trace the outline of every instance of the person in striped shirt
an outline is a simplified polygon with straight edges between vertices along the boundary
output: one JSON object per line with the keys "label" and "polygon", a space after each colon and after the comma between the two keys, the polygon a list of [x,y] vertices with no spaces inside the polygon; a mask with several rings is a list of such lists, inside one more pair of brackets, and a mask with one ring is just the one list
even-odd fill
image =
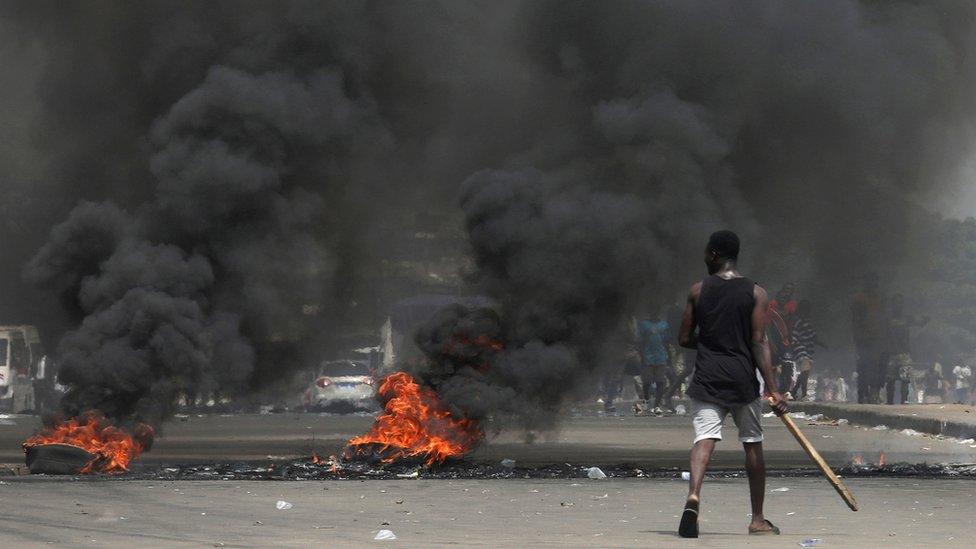
{"label": "person in striped shirt", "polygon": [[812,368],[816,345],[827,347],[817,339],[817,334],[810,318],[811,310],[811,303],[805,299],[799,302],[796,317],[791,332],[794,358],[800,371],[796,381],[790,392],[794,399],[801,400],[807,396],[807,389],[808,381]]}

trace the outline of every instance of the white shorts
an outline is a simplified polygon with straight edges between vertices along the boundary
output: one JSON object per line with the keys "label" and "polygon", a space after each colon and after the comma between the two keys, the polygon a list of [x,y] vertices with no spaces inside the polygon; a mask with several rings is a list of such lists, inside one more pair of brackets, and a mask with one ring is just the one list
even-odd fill
{"label": "white shorts", "polygon": [[763,442],[761,419],[762,403],[758,397],[754,402],[729,407],[691,399],[693,425],[695,430],[695,443],[701,440],[708,439],[722,440],[721,430],[726,416],[731,414],[739,433],[739,441],[745,443]]}

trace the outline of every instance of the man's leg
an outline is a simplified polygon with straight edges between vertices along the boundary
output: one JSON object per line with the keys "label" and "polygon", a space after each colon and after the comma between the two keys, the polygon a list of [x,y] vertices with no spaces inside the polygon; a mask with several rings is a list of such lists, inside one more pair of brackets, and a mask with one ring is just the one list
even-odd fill
{"label": "man's leg", "polygon": [[681,380],[671,365],[667,366],[665,371],[666,383],[665,391],[663,393],[663,401],[664,405],[668,410],[672,411],[674,410],[673,397]]}
{"label": "man's leg", "polygon": [[763,510],[766,481],[766,473],[765,469],[762,442],[744,442],[743,447],[745,451],[745,465],[749,481],[752,518],[749,527],[749,532],[771,530],[771,528],[765,521]]}
{"label": "man's leg", "polygon": [[659,411],[663,398],[667,389],[668,382],[667,369],[667,365],[662,364],[652,366],[652,373],[655,384],[655,395],[653,407],[658,411]]}
{"label": "man's leg", "polygon": [[766,475],[762,445],[763,435],[761,420],[762,410],[761,400],[757,399],[751,403],[737,407],[732,412],[745,453],[745,466],[749,480],[752,517],[747,530],[751,533],[760,533],[767,532],[780,533],[765,518],[763,513],[766,479]]}
{"label": "man's leg", "polygon": [[696,442],[692,448],[690,460],[690,480],[689,485],[688,500],[699,501],[705,473],[711,457],[714,451],[716,439],[704,439]]}
{"label": "man's leg", "polygon": [[653,374],[648,372],[642,375],[641,377],[643,393],[642,394],[642,398],[645,403],[649,403],[650,401],[652,388],[654,383],[654,379]]}
{"label": "man's leg", "polygon": [[725,408],[714,404],[691,400],[692,421],[695,432],[695,441],[691,451],[690,462],[690,477],[688,494],[679,526],[679,536],[684,537],[698,538],[698,518],[700,506],[700,496],[706,470],[714,450],[716,441],[721,439],[721,429],[724,419],[728,412]]}
{"label": "man's leg", "polygon": [[791,392],[795,400],[801,400],[807,395],[807,382],[809,374],[809,371],[801,371]]}

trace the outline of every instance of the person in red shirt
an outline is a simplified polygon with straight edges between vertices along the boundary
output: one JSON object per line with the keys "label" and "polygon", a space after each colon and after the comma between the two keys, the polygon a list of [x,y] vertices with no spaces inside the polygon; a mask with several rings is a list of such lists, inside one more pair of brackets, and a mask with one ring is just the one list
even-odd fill
{"label": "person in red shirt", "polygon": [[769,309],[777,312],[787,320],[797,312],[798,308],[798,303],[795,297],[795,284],[792,282],[786,282],[777,293],[774,299],[770,300],[768,305]]}

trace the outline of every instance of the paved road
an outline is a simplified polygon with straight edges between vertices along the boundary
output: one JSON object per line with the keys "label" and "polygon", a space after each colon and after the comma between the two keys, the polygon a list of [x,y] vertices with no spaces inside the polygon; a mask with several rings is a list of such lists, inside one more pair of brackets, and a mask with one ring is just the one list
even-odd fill
{"label": "paved road", "polygon": [[[961,480],[848,479],[861,504],[861,512],[851,513],[824,481],[810,478],[772,479],[768,489],[787,487],[788,491],[767,493],[767,517],[784,530],[780,537],[745,536],[748,508],[745,480],[710,480],[704,491],[700,540],[682,540],[673,535],[687,485],[679,480],[616,479],[612,480],[431,480],[291,482],[235,482],[65,481],[51,478],[15,477],[0,483],[0,496],[6,504],[0,515],[0,545],[11,547],[51,544],[78,547],[272,547],[353,547],[375,545],[426,547],[481,545],[495,547],[560,546],[577,547],[795,547],[804,538],[822,538],[824,547],[971,547],[972,510],[976,504],[976,482]],[[398,538],[394,543],[372,541],[379,529],[391,529]],[[276,510],[278,499],[294,504],[291,510]]]}
{"label": "paved road", "polygon": [[[137,462],[145,466],[173,463],[248,461],[266,461],[269,456],[289,457],[310,455],[314,450],[323,455],[334,453],[352,436],[362,433],[370,426],[372,418],[361,416],[331,416],[315,414],[276,414],[269,415],[211,416],[182,418],[165,425],[155,447]],[[514,433],[502,433],[469,457],[476,461],[497,462],[504,458],[516,459],[521,466],[568,462],[576,464],[631,464],[643,468],[682,467],[686,464],[691,434],[688,417],[591,417],[566,417],[559,430],[541,435],[530,445]],[[875,462],[883,451],[888,462],[976,462],[976,447],[930,437],[909,436],[893,431],[879,431],[849,426],[809,425],[800,421],[803,430],[831,463],[841,466],[859,454],[865,462]],[[779,468],[808,466],[807,458],[776,418],[763,418],[767,429],[766,453],[768,466]],[[23,460],[20,442],[39,427],[38,419],[29,416],[0,417],[0,463],[17,463]],[[725,440],[720,444],[713,464],[718,467],[739,467],[742,460],[742,453],[730,421]]]}

